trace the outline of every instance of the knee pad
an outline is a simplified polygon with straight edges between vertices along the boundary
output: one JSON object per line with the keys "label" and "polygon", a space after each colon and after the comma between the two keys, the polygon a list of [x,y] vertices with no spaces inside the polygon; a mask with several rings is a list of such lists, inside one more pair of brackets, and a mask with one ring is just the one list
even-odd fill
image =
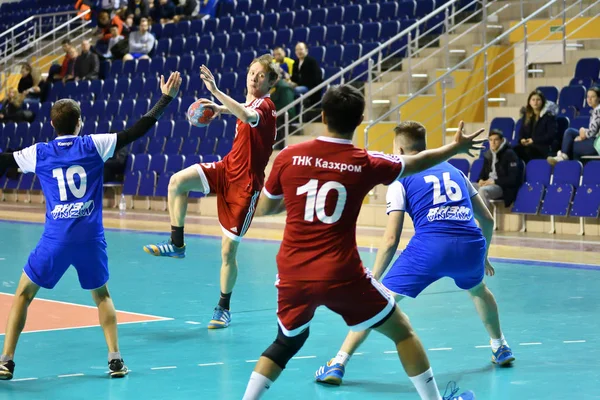
{"label": "knee pad", "polygon": [[298,335],[293,337],[288,337],[284,335],[280,328],[276,339],[262,355],[263,356],[271,360],[281,368],[284,369],[289,361],[302,347],[306,341],[309,335],[309,328],[308,328]]}

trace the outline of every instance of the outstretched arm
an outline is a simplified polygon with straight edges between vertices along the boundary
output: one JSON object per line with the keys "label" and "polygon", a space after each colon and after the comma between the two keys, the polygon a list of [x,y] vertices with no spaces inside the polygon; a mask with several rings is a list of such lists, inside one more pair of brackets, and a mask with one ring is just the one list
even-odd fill
{"label": "outstretched arm", "polygon": [[3,152],[4,153],[0,153],[0,176],[2,176],[7,168],[18,168],[18,165],[14,157],[13,153]]}
{"label": "outstretched arm", "polygon": [[461,121],[453,142],[447,145],[435,149],[423,151],[415,155],[403,155],[404,165],[403,176],[408,176],[423,171],[449,159],[458,154],[465,153],[473,156],[470,150],[482,149],[481,143],[486,140],[474,140],[486,129],[481,129],[470,135],[463,134],[464,122]]}
{"label": "outstretched arm", "polygon": [[147,113],[131,127],[117,133],[117,138],[115,151],[117,151],[145,135],[154,125],[164,112],[178,92],[182,81],[179,72],[173,72],[165,84],[163,75],[161,78],[161,86],[162,96],[150,111]]}
{"label": "outstretched arm", "polygon": [[202,65],[201,68],[201,78],[211,94],[223,104],[223,106],[216,105],[209,100],[202,99],[202,104],[213,107],[215,110],[215,119],[219,114],[226,113],[232,114],[234,115],[243,122],[253,124],[259,120],[259,116],[256,110],[246,107],[235,100],[218,89],[215,82],[215,79],[211,72],[206,66]]}

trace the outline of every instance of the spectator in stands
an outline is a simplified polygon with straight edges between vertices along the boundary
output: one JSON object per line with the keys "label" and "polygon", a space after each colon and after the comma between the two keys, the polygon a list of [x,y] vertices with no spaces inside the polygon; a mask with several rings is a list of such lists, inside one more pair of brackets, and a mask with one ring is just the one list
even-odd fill
{"label": "spectator in stands", "polygon": [[593,87],[587,90],[587,105],[593,109],[588,128],[581,128],[577,130],[573,128],[568,128],[564,134],[562,142],[562,148],[555,157],[548,157],[548,162],[554,166],[557,162],[571,159],[578,160],[583,156],[598,155],[595,145],[596,141],[600,140],[600,87]]}
{"label": "spectator in stands", "polygon": [[127,147],[123,147],[104,163],[104,182],[123,182],[124,178],[124,174],[128,152]]}
{"label": "spectator in stands", "polygon": [[116,59],[123,59],[129,50],[128,43],[122,43],[118,46],[115,46],[119,43],[124,40],[124,36],[119,34],[117,25],[111,25],[111,38],[108,44],[108,52],[103,55],[104,58],[109,59],[113,58]]}
{"label": "spectator in stands", "polygon": [[24,96],[18,93],[14,86],[8,89],[5,100],[1,103],[0,116],[0,122],[21,122],[20,113],[22,107]]}
{"label": "spectator in stands", "polygon": [[527,162],[533,159],[544,159],[548,157],[550,153],[552,144],[556,137],[558,128],[555,115],[548,109],[548,105],[542,91],[535,90],[529,95],[524,117],[523,115],[520,131],[518,133],[519,143],[514,149],[517,154],[523,161]]}
{"label": "spectator in stands", "polygon": [[155,0],[155,4],[153,10],[153,19],[160,22],[162,24],[173,23],[176,15],[176,7],[172,0]]}
{"label": "spectator in stands", "polygon": [[500,130],[494,129],[489,133],[489,140],[490,148],[484,155],[484,163],[478,179],[478,183],[474,185],[477,189],[486,206],[491,210],[490,200],[504,200],[505,206],[509,206],[515,199],[522,180],[522,173],[518,156],[512,149]]}
{"label": "spectator in stands", "polygon": [[199,11],[200,15],[204,16],[208,16],[211,18],[215,18],[218,4],[219,0],[200,0],[200,9]]}
{"label": "spectator in stands", "polygon": [[98,30],[96,34],[97,39],[96,46],[96,51],[100,54],[106,54],[108,51],[108,44],[112,36],[111,32],[111,26],[115,24],[118,28],[119,35],[123,35],[123,21],[119,15],[116,15],[111,19],[109,12],[103,9],[98,15]]}
{"label": "spectator in stands", "polygon": [[149,27],[148,19],[143,17],[140,21],[139,30],[130,34],[129,39],[129,53],[122,59],[125,61],[136,59],[149,59],[148,55],[155,45],[155,37],[148,31]]}
{"label": "spectator in stands", "polygon": [[147,0],[129,0],[128,2],[127,13],[128,17],[131,16],[133,17],[133,25],[139,25],[142,18],[148,18],[150,14],[150,8]]}
{"label": "spectator in stands", "polygon": [[197,0],[174,0],[176,4],[176,22],[180,21],[189,20],[195,19],[199,14],[199,8],[200,10],[199,4]]}
{"label": "spectator in stands", "polygon": [[286,80],[290,79],[294,64],[294,60],[286,56],[286,51],[283,47],[279,46],[273,49],[273,54],[274,60],[280,67],[283,73],[284,73],[282,78]]}
{"label": "spectator in stands", "polygon": [[[295,46],[295,51],[297,59],[294,63],[290,83],[291,87],[294,88],[296,95],[302,95],[318,85],[322,82],[322,71],[316,59],[308,55],[308,49],[306,43],[300,42]],[[314,104],[320,100],[320,93],[316,93],[311,96],[309,103]]]}
{"label": "spectator in stands", "polygon": [[[282,78],[283,72],[282,70],[280,77],[276,82],[271,90],[270,94],[276,110],[280,110],[294,101],[294,91],[286,80]],[[285,122],[285,115],[277,116],[277,131],[276,142],[281,141],[285,136],[284,126]],[[296,117],[296,110],[294,106],[287,111],[288,113],[289,121]],[[285,144],[282,142],[275,145],[275,150],[282,150]]]}
{"label": "spectator in stands", "polygon": [[34,71],[31,65],[27,63],[23,63],[21,66],[21,77],[18,84],[18,93],[24,96],[24,102],[40,102],[40,94],[41,90],[40,86],[41,78],[39,75],[38,71]]}
{"label": "spectator in stands", "polygon": [[68,60],[66,69],[65,74],[62,78],[62,80],[63,84],[70,80],[76,79],[75,78],[75,64],[77,57],[77,50],[75,47],[71,46],[67,51],[69,59]]}
{"label": "spectator in stands", "polygon": [[[56,73],[52,73],[49,77],[49,80],[52,81],[57,80],[55,81],[61,80],[67,75],[68,65],[70,60],[71,60],[69,51],[72,47],[70,39],[64,39],[61,43],[62,48],[65,53],[62,63],[60,67],[60,71]],[[51,69],[52,71],[52,66]]]}
{"label": "spectator in stands", "polygon": [[99,79],[99,60],[98,55],[90,51],[91,46],[90,41],[87,39],[82,41],[81,47],[81,51],[80,55],[76,57],[74,68],[75,76],[75,80],[79,80],[81,79],[88,80]]}
{"label": "spectator in stands", "polygon": [[120,0],[100,0],[100,8],[103,12],[107,12],[110,16],[120,8],[121,2]]}

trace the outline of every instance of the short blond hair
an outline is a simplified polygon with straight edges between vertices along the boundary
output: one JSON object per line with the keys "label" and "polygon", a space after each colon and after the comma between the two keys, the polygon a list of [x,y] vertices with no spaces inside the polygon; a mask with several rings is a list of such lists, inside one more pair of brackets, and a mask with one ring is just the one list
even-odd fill
{"label": "short blond hair", "polygon": [[263,66],[266,71],[267,78],[269,82],[275,83],[280,76],[281,70],[279,66],[275,61],[272,55],[268,54],[263,55],[256,58],[250,63],[249,68],[255,63],[259,63]]}
{"label": "short blond hair", "polygon": [[396,126],[394,130],[396,137],[400,137],[408,148],[407,150],[416,151],[424,151],[426,148],[426,129],[421,123],[414,121],[403,121]]}

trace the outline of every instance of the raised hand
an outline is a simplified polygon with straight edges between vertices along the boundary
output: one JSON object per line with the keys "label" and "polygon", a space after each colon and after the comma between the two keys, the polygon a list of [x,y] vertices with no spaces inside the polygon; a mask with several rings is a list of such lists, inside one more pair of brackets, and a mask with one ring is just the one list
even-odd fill
{"label": "raised hand", "polygon": [[173,72],[165,84],[164,80],[164,76],[161,75],[160,84],[161,92],[165,95],[172,97],[176,96],[182,83],[182,79],[179,72]]}
{"label": "raised hand", "polygon": [[464,133],[464,122],[460,121],[459,125],[458,130],[454,138],[454,143],[458,148],[458,153],[464,153],[473,156],[475,155],[470,152],[473,150],[482,150],[483,148],[482,142],[483,144],[486,139],[474,139],[486,130],[484,128],[480,129],[474,133],[469,135]]}
{"label": "raised hand", "polygon": [[200,76],[206,86],[207,90],[211,93],[214,93],[217,89],[215,79],[213,75],[209,69],[204,65],[202,65],[200,69]]}

